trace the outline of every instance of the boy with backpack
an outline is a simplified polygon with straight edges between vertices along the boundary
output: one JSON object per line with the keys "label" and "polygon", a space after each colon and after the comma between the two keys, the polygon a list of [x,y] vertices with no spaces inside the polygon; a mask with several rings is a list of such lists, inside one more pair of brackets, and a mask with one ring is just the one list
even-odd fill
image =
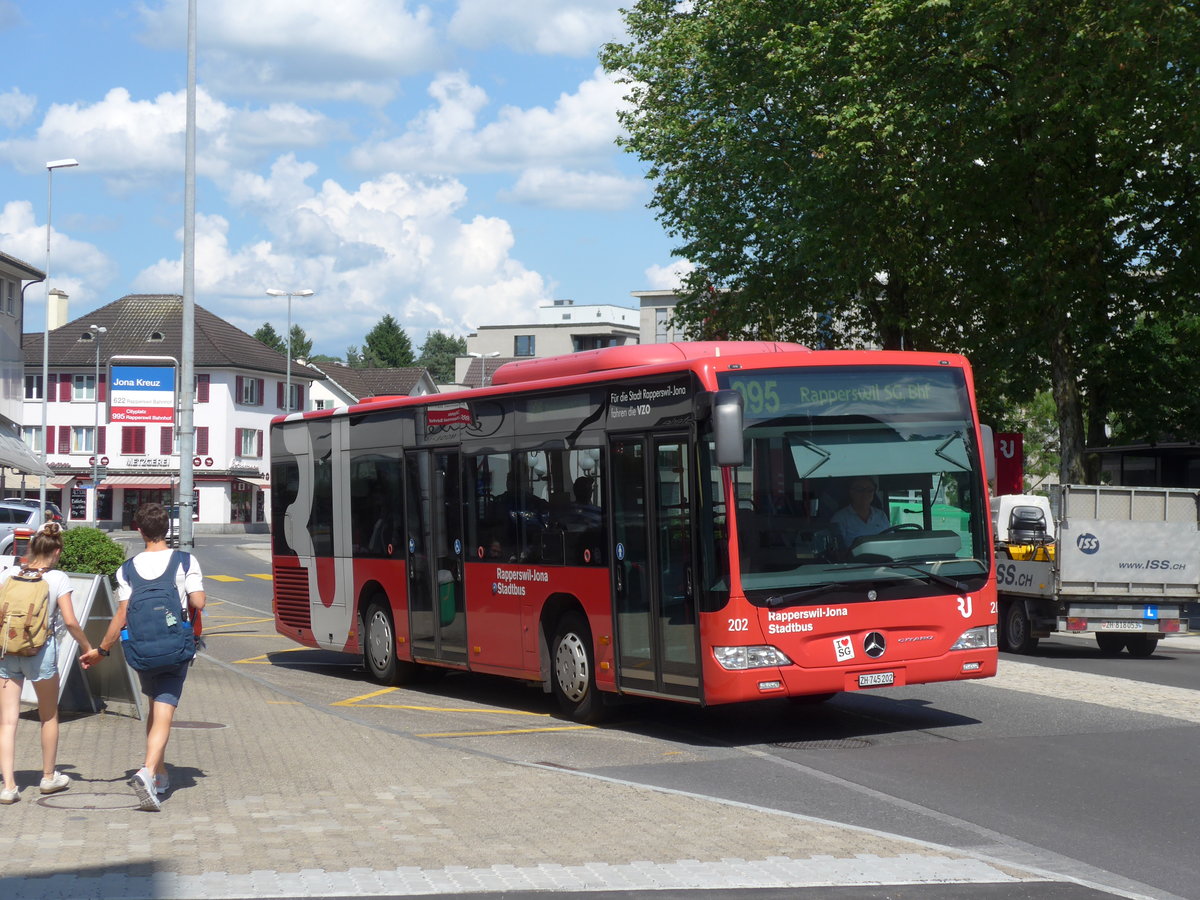
{"label": "boy with backpack", "polygon": [[87,668],[110,654],[110,648],[121,638],[126,660],[138,673],[142,691],[150,699],[144,764],[128,782],[137,795],[140,809],[157,812],[161,807],[160,797],[170,789],[164,759],[172,722],[196,648],[190,619],[206,605],[202,571],[194,556],[170,548],[167,543],[168,512],[160,503],[146,503],[138,509],[133,521],[146,547],[117,571],[118,607],[99,647],[80,658]]}
{"label": "boy with backpack", "polygon": [[57,633],[64,627],[85,653],[93,650],[74,613],[69,576],[56,569],[63,546],[60,524],[48,521],[31,536],[25,563],[0,571],[0,773],[3,777],[0,804],[11,805],[21,798],[15,779],[15,741],[24,679],[30,679],[36,696],[41,727],[43,774],[39,787],[41,795],[64,791],[70,784],[68,776],[55,770],[59,733],[58,710],[59,688]]}

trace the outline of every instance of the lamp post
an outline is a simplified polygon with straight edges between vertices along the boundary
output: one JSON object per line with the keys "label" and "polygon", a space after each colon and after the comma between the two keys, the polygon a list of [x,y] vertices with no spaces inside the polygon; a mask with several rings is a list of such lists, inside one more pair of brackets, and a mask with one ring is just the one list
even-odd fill
{"label": "lamp post", "polygon": [[265,292],[271,296],[287,296],[287,337],[286,341],[287,349],[286,378],[285,383],[284,406],[285,412],[291,412],[291,397],[290,393],[291,377],[292,338],[291,313],[291,300],[293,296],[300,297],[312,296],[314,292],[309,289],[294,291],[287,291],[276,289],[269,289]]}
{"label": "lamp post", "polygon": [[493,351],[488,353],[474,352],[467,352],[469,357],[480,359],[482,368],[481,373],[481,387],[485,387],[489,385],[490,381],[486,360],[490,358],[495,358],[500,355],[500,351]]}
{"label": "lamp post", "polygon": [[52,178],[54,169],[74,167],[80,164],[74,159],[61,159],[46,162],[48,178],[46,237],[45,296],[46,317],[43,341],[42,384],[42,419],[41,423],[42,441],[42,458],[43,470],[40,476],[39,501],[44,517],[46,506],[46,494],[47,490],[46,473],[48,466],[48,368],[50,317],[50,253],[52,202]]}
{"label": "lamp post", "polygon": [[99,387],[100,363],[100,350],[101,336],[107,333],[106,327],[93,324],[88,327],[96,344],[95,351],[94,414],[93,449],[92,479],[93,499],[93,526],[99,528],[99,494],[98,485],[99,447],[100,395]]}

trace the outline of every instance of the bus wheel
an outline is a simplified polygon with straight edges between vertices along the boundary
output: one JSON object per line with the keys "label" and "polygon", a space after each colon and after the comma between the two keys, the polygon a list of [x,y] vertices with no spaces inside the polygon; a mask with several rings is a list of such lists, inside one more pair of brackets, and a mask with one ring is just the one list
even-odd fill
{"label": "bus wheel", "polygon": [[595,684],[594,663],[590,631],[584,619],[578,613],[568,613],[559,620],[553,643],[552,666],[552,688],[560,708],[574,720],[587,723],[597,721],[602,717],[603,706]]}
{"label": "bus wheel", "polygon": [[1128,636],[1125,640],[1125,644],[1128,651],[1132,656],[1139,658],[1148,658],[1154,653],[1159,641],[1159,638],[1143,635]]}
{"label": "bus wheel", "polygon": [[1028,654],[1035,650],[1039,640],[1031,635],[1031,623],[1022,602],[1018,601],[1009,601],[1006,606],[1002,624],[1002,635],[1004,643],[1009,651],[1020,654]]}
{"label": "bus wheel", "polygon": [[1113,633],[1097,632],[1095,636],[1101,654],[1105,656],[1116,656],[1125,648],[1127,639],[1125,635]]}
{"label": "bus wheel", "polygon": [[370,603],[364,621],[363,657],[365,666],[372,679],[380,683],[389,685],[398,683],[400,667],[396,652],[395,633],[391,613],[386,603],[380,600],[375,600]]}

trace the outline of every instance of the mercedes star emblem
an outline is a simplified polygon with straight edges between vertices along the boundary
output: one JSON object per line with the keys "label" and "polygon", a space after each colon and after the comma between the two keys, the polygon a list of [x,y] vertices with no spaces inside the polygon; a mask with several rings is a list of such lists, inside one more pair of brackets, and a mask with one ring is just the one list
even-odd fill
{"label": "mercedes star emblem", "polygon": [[886,643],[884,636],[880,633],[874,631],[867,634],[864,639],[864,650],[869,657],[876,658],[882,656],[885,651]]}

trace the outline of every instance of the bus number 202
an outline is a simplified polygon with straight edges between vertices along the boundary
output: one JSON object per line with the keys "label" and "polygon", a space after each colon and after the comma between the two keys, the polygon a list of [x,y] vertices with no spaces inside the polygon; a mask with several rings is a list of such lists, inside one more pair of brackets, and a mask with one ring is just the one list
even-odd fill
{"label": "bus number 202", "polygon": [[732,618],[728,620],[728,630],[731,632],[746,632],[749,628],[749,622],[748,618]]}

